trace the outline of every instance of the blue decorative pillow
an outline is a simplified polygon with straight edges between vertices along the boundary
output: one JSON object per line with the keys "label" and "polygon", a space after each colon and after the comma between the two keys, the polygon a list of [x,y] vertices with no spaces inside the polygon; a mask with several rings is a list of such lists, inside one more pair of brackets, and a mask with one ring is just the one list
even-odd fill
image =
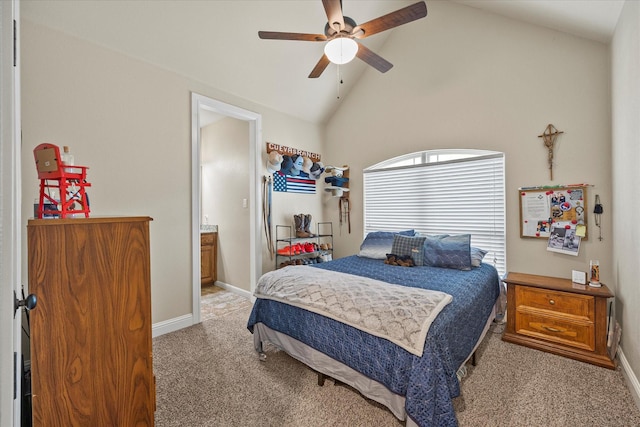
{"label": "blue decorative pillow", "polygon": [[396,234],[394,238],[392,246],[391,253],[400,256],[410,256],[413,260],[416,266],[424,266],[424,247],[427,236],[407,236]]}
{"label": "blue decorative pillow", "polygon": [[368,233],[361,245],[357,256],[375,259],[386,259],[386,254],[391,252],[394,236],[398,234],[402,235],[411,236],[415,235],[415,230],[406,230],[398,232],[388,231],[377,231]]}
{"label": "blue decorative pillow", "polygon": [[488,251],[475,247],[471,247],[471,263],[472,267],[479,267],[484,257],[488,252]]}
{"label": "blue decorative pillow", "polygon": [[456,269],[463,270],[470,270],[472,265],[471,259],[470,238],[469,234],[462,235],[444,236],[445,237],[437,236],[427,237],[425,244],[424,261],[424,265],[430,266]]}

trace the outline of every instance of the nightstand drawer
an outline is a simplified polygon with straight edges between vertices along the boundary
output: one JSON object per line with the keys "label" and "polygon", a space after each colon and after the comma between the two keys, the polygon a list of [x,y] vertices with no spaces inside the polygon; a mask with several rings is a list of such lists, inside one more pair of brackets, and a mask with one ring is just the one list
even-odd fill
{"label": "nightstand drawer", "polygon": [[555,318],[551,318],[531,313],[516,312],[515,329],[516,333],[591,351],[595,350],[594,333],[594,327],[593,323],[576,323]]}
{"label": "nightstand drawer", "polygon": [[524,306],[536,309],[550,311],[564,315],[575,316],[579,319],[594,321],[594,299],[592,296],[576,294],[522,286],[518,286],[515,290],[516,307],[520,308]]}

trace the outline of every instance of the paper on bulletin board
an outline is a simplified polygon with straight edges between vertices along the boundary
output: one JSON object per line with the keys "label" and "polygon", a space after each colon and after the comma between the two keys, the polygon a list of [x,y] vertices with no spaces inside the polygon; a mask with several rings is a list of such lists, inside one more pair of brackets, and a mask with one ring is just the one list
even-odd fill
{"label": "paper on bulletin board", "polygon": [[586,208],[586,186],[554,186],[552,187],[525,187],[519,189],[520,203],[521,237],[550,238],[551,228],[566,227],[571,227],[579,238],[587,239]]}
{"label": "paper on bulletin board", "polygon": [[559,226],[554,223],[551,228],[551,234],[549,238],[547,249],[548,251],[561,253],[569,255],[578,256],[581,239],[576,233],[576,229],[570,225]]}
{"label": "paper on bulletin board", "polygon": [[521,227],[523,236],[536,237],[549,237],[550,233],[549,221],[551,208],[550,203],[550,199],[545,192],[531,192],[521,191],[521,218],[522,222]]}

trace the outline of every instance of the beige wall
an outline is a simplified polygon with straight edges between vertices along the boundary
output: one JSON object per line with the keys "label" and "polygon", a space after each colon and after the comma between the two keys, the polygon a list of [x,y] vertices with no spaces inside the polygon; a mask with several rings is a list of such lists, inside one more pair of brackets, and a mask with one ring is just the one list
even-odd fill
{"label": "beige wall", "polygon": [[614,226],[610,240],[614,243],[612,270],[614,275],[613,281],[616,286],[617,317],[622,326],[621,348],[637,379],[640,374],[640,288],[639,280],[640,276],[640,230],[638,226],[637,215],[640,210],[640,171],[637,167],[640,163],[640,106],[640,84],[638,80],[640,73],[640,3],[628,0],[624,5],[611,47],[612,56],[612,88],[613,182],[613,204],[609,210]]}
{"label": "beige wall", "polygon": [[[369,70],[334,116],[327,127],[326,150],[335,162],[343,162],[351,165],[352,233],[337,239],[337,255],[343,256],[357,251],[362,238],[362,170],[380,161],[406,153],[439,148],[472,148],[505,152],[506,164],[507,270],[570,277],[572,269],[587,270],[590,259],[600,259],[603,282],[610,283],[613,276],[612,262],[611,215],[603,215],[603,241],[598,241],[596,228],[591,226],[589,240],[584,242],[577,257],[548,252],[544,239],[520,239],[518,189],[522,186],[583,183],[593,184],[588,201],[592,207],[594,193],[600,194],[606,212],[611,206],[611,167],[609,65],[607,46],[448,2],[432,2],[424,25],[407,25],[404,32],[392,33],[380,54],[395,64],[394,68],[385,75]],[[550,181],[547,163],[547,152],[539,136],[550,122],[565,133],[558,138],[555,151],[554,181]],[[330,209],[326,215],[336,221],[337,211]],[[593,225],[593,214],[587,220]]]}
{"label": "beige wall", "polygon": [[[250,198],[249,156],[250,146],[248,121],[231,118],[225,118],[201,129],[202,203],[202,218],[208,217],[208,223],[218,225],[218,247],[217,280],[247,291],[251,290],[248,255],[250,251],[249,245],[251,220],[248,205]],[[247,201],[247,205],[243,208],[243,199]]]}
{"label": "beige wall", "polygon": [[[24,222],[33,215],[33,201],[37,194],[37,184],[32,149],[43,141],[70,146],[78,164],[89,166],[90,194],[92,215],[150,215],[154,220],[151,224],[151,263],[153,323],[157,323],[191,313],[192,300],[191,207],[191,91],[262,115],[262,136],[264,140],[318,152],[321,146],[321,131],[319,126],[299,120],[121,54],[26,21],[22,23],[22,46],[23,214]],[[320,197],[284,194],[275,196],[275,221],[283,221],[302,209],[317,216],[321,213]],[[267,252],[263,249],[264,269],[273,265]],[[26,260],[26,227],[24,226],[22,259]],[[266,161],[265,149],[259,155]]]}

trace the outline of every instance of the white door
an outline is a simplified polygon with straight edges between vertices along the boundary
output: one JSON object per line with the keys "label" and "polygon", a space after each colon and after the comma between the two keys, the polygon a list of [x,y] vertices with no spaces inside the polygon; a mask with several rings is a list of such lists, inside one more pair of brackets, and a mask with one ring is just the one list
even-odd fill
{"label": "white door", "polygon": [[19,427],[21,415],[21,390],[19,378],[21,351],[21,314],[14,315],[14,291],[20,296],[21,280],[20,276],[21,266],[21,193],[20,170],[21,153],[20,134],[20,122],[19,39],[19,0],[0,1],[0,163],[0,425]]}

